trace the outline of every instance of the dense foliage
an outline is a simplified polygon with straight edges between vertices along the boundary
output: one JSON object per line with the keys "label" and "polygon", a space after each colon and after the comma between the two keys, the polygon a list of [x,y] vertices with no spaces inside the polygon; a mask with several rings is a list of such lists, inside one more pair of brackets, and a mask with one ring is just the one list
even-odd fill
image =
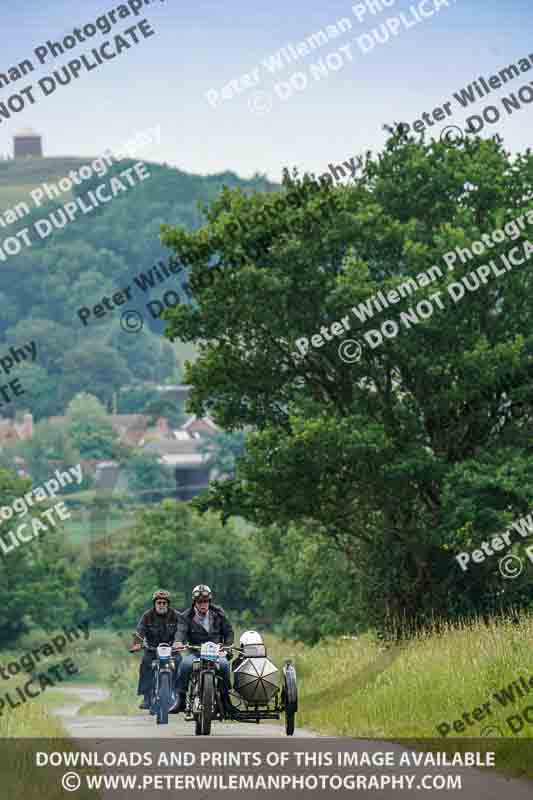
{"label": "dense foliage", "polygon": [[196,583],[208,583],[216,594],[216,602],[236,612],[258,607],[259,603],[251,597],[250,567],[254,551],[249,535],[234,524],[224,528],[215,516],[200,518],[187,505],[166,500],[154,507],[140,511],[128,542],[131,557],[128,564],[128,576],[123,584],[120,596],[115,604],[115,609],[129,625],[151,604],[151,595],[156,588],[164,587],[171,591],[175,607],[182,609],[190,605],[190,591]]}
{"label": "dense foliage", "polygon": [[[78,590],[79,569],[73,562],[71,550],[65,545],[65,528],[68,524],[68,520],[56,526],[52,524],[37,537],[0,556],[0,644],[10,643],[19,636],[37,627],[50,631],[59,629],[64,625],[84,618],[87,607]],[[29,481],[16,478],[0,468],[0,507],[7,506],[32,488]],[[0,534],[6,543],[10,545],[9,531],[14,531],[21,522],[15,516],[8,520],[2,520]],[[39,517],[46,506],[43,504],[30,508],[24,518],[25,523],[32,517]]]}
{"label": "dense foliage", "polygon": [[[229,431],[254,426],[234,481],[219,482],[202,507],[242,516],[261,526],[275,524],[285,531],[294,522],[318,543],[326,539],[349,560],[354,595],[360,594],[365,619],[381,624],[404,617],[411,623],[530,602],[531,574],[504,583],[495,557],[462,574],[453,555],[471,549],[532,507],[531,439],[533,410],[531,262],[488,282],[459,302],[388,339],[377,349],[365,346],[360,360],[348,365],[338,356],[338,337],[301,356],[294,342],[349,314],[351,338],[362,339],[363,333],[457,281],[489,258],[483,257],[446,271],[442,254],[475,241],[531,208],[533,157],[530,153],[511,158],[499,142],[471,139],[462,144],[418,141],[396,130],[377,159],[368,155],[354,186],[338,187],[286,174],[282,194],[246,197],[238,190],[224,190],[208,210],[206,224],[196,232],[164,227],[164,241],[189,268],[197,305],[169,310],[169,334],[199,345],[200,359],[188,366],[186,378],[193,385],[192,406],[197,414],[208,412]],[[349,309],[382,290],[386,293],[438,263],[444,268],[439,284],[420,283],[416,295],[364,326]],[[492,246],[490,258],[497,258],[518,243],[508,239]],[[215,281],[204,281],[213,264],[218,267]]]}
{"label": "dense foliage", "polygon": [[245,450],[246,436],[244,432],[240,431],[229,433],[225,431],[220,431],[204,439],[200,444],[199,451],[206,456],[210,456],[210,463],[212,468],[217,474],[225,476],[233,476],[235,471],[237,460],[243,455]]}

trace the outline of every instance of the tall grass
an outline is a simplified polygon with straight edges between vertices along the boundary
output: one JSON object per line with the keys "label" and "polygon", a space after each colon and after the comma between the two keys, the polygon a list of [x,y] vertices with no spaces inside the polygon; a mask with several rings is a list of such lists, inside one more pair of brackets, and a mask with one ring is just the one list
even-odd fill
{"label": "tall grass", "polygon": [[[22,671],[8,680],[0,679],[0,697],[9,694],[14,704],[19,704],[13,709],[7,701],[0,715],[0,738],[32,736],[48,736],[65,735],[56,717],[50,713],[50,709],[64,701],[67,696],[60,693],[63,686],[73,686],[84,684],[103,684],[114,663],[114,655],[120,651],[116,635],[100,631],[89,630],[89,639],[80,631],[80,638],[66,643],[63,650],[45,658],[40,656],[38,661],[34,660],[35,666],[30,672]],[[21,656],[42,645],[61,633],[61,631],[50,633],[36,631],[20,639],[16,650],[4,651],[0,652],[0,663],[5,669],[10,662],[20,661]],[[45,674],[54,682],[54,687],[46,687],[40,695],[23,702],[15,690],[31,679],[35,679],[38,674]],[[71,677],[61,666],[60,671],[63,681],[47,671],[49,667],[59,665],[66,659],[71,659],[79,672]],[[39,685],[38,681],[31,686],[34,692]]]}
{"label": "tall grass", "polygon": [[[0,773],[2,777],[0,793],[1,798],[23,798],[27,800],[66,800],[70,795],[60,787],[60,778],[65,770],[36,766],[36,751],[64,751],[77,749],[74,743],[70,743],[67,735],[58,718],[53,715],[52,711],[55,707],[72,702],[72,697],[59,691],[47,690],[40,696],[14,709],[10,713],[0,717],[0,738],[5,739],[0,749]],[[87,800],[98,797],[98,794],[82,786],[78,793],[80,800]]]}
{"label": "tall grass", "polygon": [[[96,633],[87,640],[83,638],[69,643],[63,652],[39,661],[33,673],[21,672],[8,680],[0,679],[0,688],[2,695],[9,693],[14,703],[21,703],[12,709],[7,702],[0,717],[0,739],[4,740],[0,749],[0,771],[2,778],[0,797],[8,799],[22,797],[26,800],[62,800],[72,796],[61,788],[59,780],[66,769],[36,766],[35,752],[39,750],[50,751],[77,750],[74,743],[70,743],[60,720],[53,712],[57,707],[75,702],[71,695],[61,692],[61,687],[78,683],[90,683],[98,680],[99,676],[94,664],[100,636]],[[24,653],[50,640],[52,634],[35,632],[20,641],[16,650],[0,652],[0,662],[4,667],[11,662],[18,661]],[[24,685],[30,678],[39,673],[48,674],[56,685],[53,689],[48,687],[38,696],[23,703],[15,689]],[[53,673],[47,673],[47,668],[60,663],[64,658],[70,658],[79,669],[79,676],[69,678],[63,670],[64,684],[53,677]],[[97,792],[91,791],[82,786],[77,793],[81,800],[100,797]],[[38,688],[38,682],[32,688]]]}
{"label": "tall grass", "polygon": [[[465,710],[469,711],[490,700],[493,715],[459,733],[451,732],[454,737],[478,737],[486,724],[495,723],[506,729],[509,737],[514,736],[503,723],[509,713],[518,713],[520,703],[504,709],[491,695],[522,675],[526,678],[533,675],[533,651],[531,647],[533,619],[530,615],[518,625],[505,621],[487,626],[481,623],[460,624],[414,637],[408,644],[388,651],[390,663],[386,659],[387,653],[376,642],[362,636],[358,641],[345,640],[322,643],[312,648],[288,646],[295,651],[302,702],[299,717],[301,724],[343,736],[440,738],[437,727],[441,722],[459,719]],[[284,646],[279,642],[270,652],[281,655]],[[526,726],[519,736],[531,737],[533,729]],[[381,652],[384,669],[374,669]],[[521,705],[527,705],[526,697]]]}
{"label": "tall grass", "polygon": [[[533,616],[524,616],[519,624],[506,620],[488,625],[478,622],[451,625],[413,637],[407,644],[385,648],[371,637],[363,636],[356,640],[338,640],[320,643],[311,648],[278,641],[271,644],[270,653],[277,664],[283,655],[293,653],[297,671],[299,694],[298,725],[332,735],[398,740],[416,740],[418,749],[495,751],[497,768],[510,774],[533,776],[533,765],[519,741],[533,737],[533,725],[527,725],[515,735],[506,722],[506,718],[533,704],[533,692],[503,708],[492,695],[522,676],[528,681],[533,674]],[[465,725],[464,732],[455,732],[452,722],[486,703],[490,703],[491,714],[471,725]],[[482,739],[486,726],[499,727],[501,738]],[[441,737],[436,727],[446,721],[452,729],[447,737]]]}

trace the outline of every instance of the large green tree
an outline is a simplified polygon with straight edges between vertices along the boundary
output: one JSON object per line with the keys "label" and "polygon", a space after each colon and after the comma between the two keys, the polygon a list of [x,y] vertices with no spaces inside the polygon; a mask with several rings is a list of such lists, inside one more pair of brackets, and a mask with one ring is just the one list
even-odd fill
{"label": "large green tree", "polygon": [[289,526],[288,530],[275,526],[253,531],[254,558],[250,560],[251,581],[255,596],[260,599],[262,610],[276,632],[285,638],[304,641],[313,644],[322,638],[358,633],[366,628],[365,614],[356,582],[358,574],[353,562],[325,535],[309,536],[307,530]]}
{"label": "large green tree", "polygon": [[[146,310],[147,301],[161,300],[167,290],[178,291],[182,302],[189,302],[181,289],[182,277],[175,273],[160,283],[153,268],[160,261],[167,262],[170,254],[159,243],[160,222],[171,220],[193,229],[201,223],[199,204],[208,201],[218,193],[222,182],[243,186],[246,191],[274,189],[273,185],[260,175],[246,181],[231,173],[209,176],[193,176],[167,166],[150,163],[150,178],[86,215],[79,215],[72,223],[44,238],[33,237],[31,246],[2,262],[0,273],[0,357],[4,356],[12,345],[20,347],[32,339],[37,344],[37,358],[32,372],[23,383],[25,393],[2,409],[2,415],[11,416],[15,410],[31,407],[36,418],[62,414],[73,395],[87,388],[108,404],[113,393],[135,381],[148,380],[160,383],[176,376],[176,355],[181,359],[191,355],[191,348],[178,345],[172,348],[160,336],[161,322]],[[1,164],[3,186],[38,185],[43,182],[56,183],[73,168],[79,168],[86,160],[39,159],[30,166],[18,160]],[[4,232],[13,235],[62,207],[64,197],[34,208]],[[134,163],[130,159],[115,164],[105,178],[96,176],[73,189],[74,195],[86,197],[88,191]],[[144,316],[144,329],[140,334],[121,327],[121,317],[125,310],[135,310]],[[127,288],[131,289],[129,299],[123,305],[103,308],[102,301]],[[77,311],[84,307],[92,312],[96,305],[101,308],[82,323]],[[155,285],[145,292],[135,281],[141,272],[145,275],[145,288],[151,279]]]}
{"label": "large green tree", "polygon": [[128,489],[138,497],[141,503],[151,502],[162,497],[171,497],[176,494],[176,481],[173,469],[161,463],[155,454],[142,452],[133,452],[125,463],[124,472],[128,482]]}
{"label": "large green tree", "polygon": [[118,440],[118,436],[113,429],[104,406],[91,394],[81,392],[72,399],[67,408],[68,429],[72,444],[85,459],[112,459],[124,454]]}
{"label": "large green tree", "polygon": [[210,467],[223,476],[233,476],[235,472],[235,467],[237,459],[243,455],[245,450],[246,434],[242,431],[231,433],[224,431],[220,431],[206,437],[200,442],[199,451],[204,455],[210,457]]}
{"label": "large green tree", "polygon": [[5,414],[14,417],[18,412],[31,411],[33,416],[36,421],[61,412],[63,407],[58,389],[59,375],[52,376],[37,363],[24,362],[17,368],[16,377],[20,383],[22,394],[14,397],[5,409]]}
{"label": "large green tree", "polygon": [[[200,358],[188,368],[186,378],[193,386],[191,407],[198,415],[209,411],[220,425],[230,430],[255,426],[235,480],[215,485],[205,507],[241,515],[258,524],[303,524],[309,535],[326,536],[352,560],[369,618],[377,621],[404,616],[411,620],[491,608],[518,599],[531,578],[503,586],[495,558],[462,574],[453,554],[474,547],[531,506],[533,498],[531,447],[533,380],[531,354],[533,349],[531,271],[529,263],[488,282],[456,304],[446,298],[448,285],[514,245],[509,238],[493,244],[488,255],[446,271],[442,254],[474,242],[531,207],[533,156],[529,153],[511,158],[500,143],[471,138],[460,144],[418,141],[397,129],[375,159],[368,153],[360,176],[347,188],[285,173],[282,193],[246,197],[240,190],[224,190],[207,211],[206,225],[194,233],[164,226],[163,240],[189,269],[197,304],[168,311],[168,335],[199,344]],[[443,267],[438,285],[419,282],[418,292],[365,324],[350,310],[380,291],[390,292],[434,265]],[[437,292],[442,291],[446,307],[373,348],[363,335]],[[347,336],[364,344],[360,359],[348,364],[339,357],[337,336],[302,356],[294,343],[347,316],[351,327]],[[214,264],[219,267],[215,281],[204,280]]]}
{"label": "large green tree", "polygon": [[36,352],[36,364],[51,374],[57,374],[65,354],[65,343],[69,335],[68,328],[46,319],[24,318],[6,331],[6,339],[8,344],[16,347],[31,341],[35,342]]}

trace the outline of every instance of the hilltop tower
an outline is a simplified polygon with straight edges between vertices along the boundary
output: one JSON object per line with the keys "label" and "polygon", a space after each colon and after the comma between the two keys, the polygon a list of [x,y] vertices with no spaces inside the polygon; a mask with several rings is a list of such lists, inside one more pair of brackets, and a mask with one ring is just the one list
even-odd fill
{"label": "hilltop tower", "polygon": [[32,157],[43,158],[42,137],[34,131],[30,129],[25,129],[14,135],[13,139],[14,147],[14,159]]}

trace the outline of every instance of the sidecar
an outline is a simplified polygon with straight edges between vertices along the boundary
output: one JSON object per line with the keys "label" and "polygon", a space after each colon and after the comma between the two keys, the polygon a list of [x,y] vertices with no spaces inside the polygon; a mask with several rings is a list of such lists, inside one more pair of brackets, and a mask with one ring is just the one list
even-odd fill
{"label": "sidecar", "polygon": [[238,656],[233,665],[233,690],[230,695],[231,699],[231,717],[237,721],[258,723],[266,719],[280,719],[282,712],[285,716],[286,735],[293,735],[295,726],[295,716],[298,706],[296,672],[291,660],[286,658],[281,672],[267,656],[266,646],[260,634],[254,631],[247,631],[241,636]]}

